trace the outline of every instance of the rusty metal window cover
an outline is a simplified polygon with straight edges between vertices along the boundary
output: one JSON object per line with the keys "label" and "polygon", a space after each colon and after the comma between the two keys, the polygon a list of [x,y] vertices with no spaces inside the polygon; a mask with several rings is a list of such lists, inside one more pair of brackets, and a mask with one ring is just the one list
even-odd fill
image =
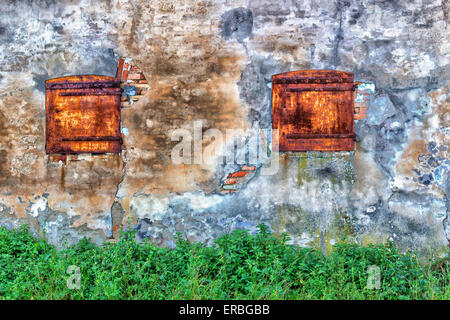
{"label": "rusty metal window cover", "polygon": [[83,75],[81,76],[69,76],[47,80],[45,84],[46,92],[46,153],[74,154],[81,153],[120,153],[122,140],[120,132],[120,98],[122,90],[120,86],[120,80],[112,77],[92,75]]}
{"label": "rusty metal window cover", "polygon": [[330,70],[303,70],[272,75],[272,107],[273,129],[279,129],[279,151],[349,151],[354,150],[353,99],[356,86],[352,73]]}

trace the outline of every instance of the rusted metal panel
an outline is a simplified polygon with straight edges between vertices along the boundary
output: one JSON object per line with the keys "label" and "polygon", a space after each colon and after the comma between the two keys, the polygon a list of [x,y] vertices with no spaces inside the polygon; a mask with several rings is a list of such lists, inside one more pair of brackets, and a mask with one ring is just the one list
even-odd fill
{"label": "rusted metal panel", "polygon": [[105,95],[119,95],[119,97],[122,93],[120,88],[112,88],[108,89],[87,89],[76,91],[69,91],[59,92],[59,96],[84,96]]}
{"label": "rusted metal panel", "polygon": [[47,80],[46,85],[46,152],[63,154],[80,153],[119,153],[121,149],[120,118],[120,101],[121,89],[119,80],[111,77],[91,75],[71,76]]}
{"label": "rusted metal panel", "polygon": [[[67,77],[60,78],[47,80],[45,86],[47,90],[68,89],[75,89],[98,88],[120,88],[120,81],[117,79],[109,77],[97,76],[91,76],[92,77],[100,77],[112,79],[110,81],[102,80],[93,80],[89,78],[89,76],[71,76]],[[72,81],[66,78],[74,78],[77,78]]]}
{"label": "rusted metal panel", "polygon": [[353,83],[354,77],[352,73],[345,72],[333,70],[303,70],[299,71],[295,71],[277,74],[272,76],[272,84],[297,84],[301,83],[308,84],[312,84],[317,83],[321,84],[328,83]]}
{"label": "rusted metal panel", "polygon": [[279,74],[272,77],[272,101],[273,129],[279,129],[279,151],[349,151],[354,149],[353,106],[353,99],[355,87],[352,73],[330,70],[305,70]]}

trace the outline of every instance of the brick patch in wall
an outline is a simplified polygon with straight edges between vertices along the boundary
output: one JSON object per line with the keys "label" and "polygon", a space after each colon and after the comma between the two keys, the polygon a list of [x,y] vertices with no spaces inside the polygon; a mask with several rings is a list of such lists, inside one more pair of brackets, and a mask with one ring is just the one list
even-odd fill
{"label": "brick patch in wall", "polygon": [[367,115],[367,110],[369,106],[371,98],[375,91],[375,85],[370,82],[361,82],[355,91],[354,110],[354,119],[357,120],[365,119]]}
{"label": "brick patch in wall", "polygon": [[256,167],[252,165],[243,165],[239,170],[233,173],[229,173],[224,179],[224,181],[220,189],[220,193],[225,194],[230,194],[234,193],[238,191],[246,185],[255,175],[256,171]]}
{"label": "brick patch in wall", "polygon": [[120,79],[123,92],[121,99],[121,108],[127,107],[140,100],[145,94],[149,90],[150,86],[143,73],[135,64],[134,66],[132,59],[123,57],[119,59],[118,69],[117,72],[116,77]]}

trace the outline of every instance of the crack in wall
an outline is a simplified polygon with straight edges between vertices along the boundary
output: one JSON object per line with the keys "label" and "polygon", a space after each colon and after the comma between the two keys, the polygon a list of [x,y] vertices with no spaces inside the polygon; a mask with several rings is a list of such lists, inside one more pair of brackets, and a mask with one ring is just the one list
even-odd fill
{"label": "crack in wall", "polygon": [[[116,191],[114,195],[112,203],[110,207],[111,225],[111,239],[115,239],[115,230],[114,229],[116,225],[116,221],[113,220],[115,220],[113,214],[114,205],[117,203],[120,205],[120,203],[115,199],[118,199],[118,194],[120,190],[121,186],[125,179],[126,171],[126,152],[122,152],[122,173],[121,178],[117,185]],[[122,224],[121,220],[117,225]],[[122,213],[122,217],[123,219],[123,215]]]}
{"label": "crack in wall", "polygon": [[331,57],[330,61],[331,65],[335,67],[339,65],[340,64],[339,49],[340,44],[344,38],[344,34],[342,26],[343,18],[343,7],[348,6],[348,3],[344,1],[338,0],[336,4],[336,15],[338,16],[339,20],[339,26],[334,40],[332,57]]}

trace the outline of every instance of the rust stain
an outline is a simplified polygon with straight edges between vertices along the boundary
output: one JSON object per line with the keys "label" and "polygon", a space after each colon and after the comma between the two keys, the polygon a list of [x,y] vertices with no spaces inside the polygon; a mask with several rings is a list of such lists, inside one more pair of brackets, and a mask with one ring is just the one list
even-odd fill
{"label": "rust stain", "polygon": [[61,168],[61,182],[60,184],[63,191],[65,190],[65,169],[64,164]]}
{"label": "rust stain", "polygon": [[91,75],[71,76],[46,80],[46,152],[67,154],[76,153],[119,153],[121,149],[122,138],[120,132],[120,101],[121,89],[119,80],[111,77]]}
{"label": "rust stain", "polygon": [[[244,47],[237,42],[224,42],[219,32],[213,31],[220,27],[220,19],[216,19],[211,27],[211,15],[215,16],[221,10],[213,4],[206,6],[199,3],[186,8],[189,13],[178,10],[176,15],[164,15],[165,23],[180,27],[163,34],[147,27],[155,21],[159,21],[160,17],[154,7],[149,5],[136,4],[136,9],[141,16],[133,16],[134,22],[123,16],[131,26],[126,30],[122,28],[120,19],[114,22],[123,31],[118,36],[118,44],[121,52],[132,59],[144,74],[152,87],[143,99],[131,107],[122,109],[122,123],[131,133],[124,138],[124,145],[127,149],[126,181],[123,185],[123,194],[132,195],[137,192],[159,194],[166,194],[170,192],[185,192],[201,190],[206,193],[215,192],[221,176],[215,174],[217,169],[216,164],[188,165],[174,165],[171,160],[171,151],[178,142],[171,141],[171,134],[173,130],[180,128],[192,129],[193,121],[205,118],[204,129],[215,128],[225,133],[227,129],[241,128],[245,130],[248,126],[246,114],[246,108],[242,105],[238,85],[242,72],[247,66],[248,58]],[[207,8],[208,13],[197,17],[194,24],[190,12],[195,11],[197,7]],[[144,39],[140,36],[143,32],[149,36]],[[179,52],[182,47],[184,53]]]}
{"label": "rust stain", "polygon": [[303,70],[283,73],[272,76],[272,102],[273,129],[279,129],[279,151],[349,151],[354,150],[353,101],[355,86],[353,73],[330,70]]}

